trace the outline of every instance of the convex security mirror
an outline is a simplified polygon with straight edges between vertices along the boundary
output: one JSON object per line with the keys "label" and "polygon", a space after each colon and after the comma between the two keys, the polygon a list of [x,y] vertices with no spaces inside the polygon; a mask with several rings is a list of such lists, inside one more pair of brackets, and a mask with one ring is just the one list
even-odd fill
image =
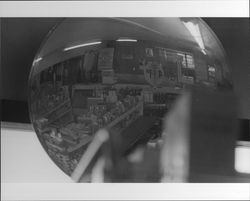
{"label": "convex security mirror", "polygon": [[[200,18],[71,18],[63,20],[51,30],[41,46],[34,59],[29,80],[29,100],[30,116],[35,130],[39,139],[47,153],[59,168],[74,179],[82,182],[101,181],[117,181],[111,179],[115,169],[110,167],[119,159],[122,161],[120,165],[114,166],[118,169],[124,167],[129,163],[137,164],[142,160],[144,165],[139,165],[142,171],[154,171],[158,166],[142,159],[147,154],[156,160],[161,155],[154,152],[147,153],[146,146],[159,151],[164,141],[162,137],[163,119],[171,110],[173,105],[180,95],[194,88],[211,91],[230,91],[232,87],[231,77],[224,50],[215,35],[207,25]],[[146,179],[146,181],[160,181],[160,174]],[[122,176],[126,178],[132,177],[130,175]],[[131,174],[135,174],[132,167]],[[107,175],[112,175],[106,180]],[[115,149],[111,148],[114,144]]]}

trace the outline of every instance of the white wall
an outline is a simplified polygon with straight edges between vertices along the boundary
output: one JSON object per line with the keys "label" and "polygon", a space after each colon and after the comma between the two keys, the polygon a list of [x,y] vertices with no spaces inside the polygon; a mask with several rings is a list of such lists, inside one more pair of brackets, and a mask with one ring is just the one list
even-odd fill
{"label": "white wall", "polygon": [[34,131],[30,130],[26,130],[6,128],[1,127],[1,182],[14,183],[40,183],[38,182],[45,183],[70,182],[74,182],[68,176],[57,167],[44,150],[39,141]]}
{"label": "white wall", "polygon": [[112,200],[129,200],[142,199],[147,200],[186,199],[199,200],[204,198],[208,199],[245,200],[249,200],[249,184],[161,184],[79,184],[75,183],[58,168],[43,149],[35,133],[31,130],[7,128],[1,125],[1,200],[62,200],[97,200],[101,199]]}

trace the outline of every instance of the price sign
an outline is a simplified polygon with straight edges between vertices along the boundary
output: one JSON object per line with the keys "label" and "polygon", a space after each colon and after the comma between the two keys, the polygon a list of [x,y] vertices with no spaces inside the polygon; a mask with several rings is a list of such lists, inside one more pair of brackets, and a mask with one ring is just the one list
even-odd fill
{"label": "price sign", "polygon": [[157,86],[161,84],[164,78],[164,72],[162,68],[161,64],[150,62],[148,62],[144,67],[144,74],[146,81],[150,84],[154,86]]}

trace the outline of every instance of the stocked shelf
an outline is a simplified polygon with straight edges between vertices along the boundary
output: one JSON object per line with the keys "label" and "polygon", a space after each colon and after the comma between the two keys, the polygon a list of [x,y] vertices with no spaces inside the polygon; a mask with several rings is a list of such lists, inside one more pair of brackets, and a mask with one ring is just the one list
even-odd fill
{"label": "stocked shelf", "polygon": [[58,151],[63,152],[65,151],[65,148],[57,145],[48,141],[46,141],[47,146],[49,146],[49,147]]}
{"label": "stocked shelf", "polygon": [[89,89],[102,88],[106,87],[113,86],[113,84],[108,84],[110,85],[104,84],[75,84],[73,87],[73,89]]}
{"label": "stocked shelf", "polygon": [[70,99],[67,99],[67,100],[59,104],[51,110],[47,112],[42,114],[41,116],[43,117],[47,117],[48,116],[55,111],[58,110],[58,109],[66,104],[70,103]]}
{"label": "stocked shelf", "polygon": [[[107,128],[111,128],[126,118],[136,110],[141,108],[141,111],[143,108],[143,103],[141,102],[139,102],[136,106],[132,108],[123,114],[118,118],[114,120],[114,121],[107,125]],[[142,114],[142,110],[141,112]]]}
{"label": "stocked shelf", "polygon": [[144,107],[166,107],[167,105],[168,104],[158,103],[148,103],[144,105],[146,106]]}
{"label": "stocked shelf", "polygon": [[49,121],[48,120],[48,124],[50,124],[54,122],[62,117],[67,114],[71,112],[72,114],[72,110],[70,109],[67,110],[56,116],[57,117],[53,119]]}
{"label": "stocked shelf", "polygon": [[[137,105],[130,109],[119,117],[119,118],[116,119],[107,125],[106,128],[111,128],[115,126],[123,120],[125,119],[130,115],[137,110],[141,110],[140,113],[144,112],[143,111],[143,103],[141,102],[140,101]],[[77,150],[90,142],[93,138],[93,136],[88,136],[90,137],[86,137],[82,139],[81,139],[80,143],[79,143],[75,146],[73,147],[72,145],[70,148],[69,147],[67,151],[70,153]]]}
{"label": "stocked shelf", "polygon": [[[37,123],[38,122],[39,122],[40,125],[38,128],[41,132],[45,132],[48,130],[48,126],[55,125],[53,126],[64,125],[73,120],[71,103],[70,99],[68,99],[62,103],[58,105],[50,111],[46,113],[38,119]],[[40,122],[38,121],[44,121],[45,122]]]}
{"label": "stocked shelf", "polygon": [[120,83],[117,83],[113,84],[93,84],[89,85],[85,84],[76,84],[73,86],[73,90],[77,90],[92,89],[100,88],[111,87],[117,88],[132,87],[137,87],[146,90],[151,90],[154,92],[162,92],[167,93],[180,94],[184,91],[183,90],[182,88],[175,87],[177,88],[169,87],[165,87],[167,86],[162,87],[158,87],[156,88],[148,84],[134,84]]}
{"label": "stocked shelf", "polygon": [[74,146],[69,147],[67,150],[68,153],[70,153],[77,150],[78,149],[87,144],[93,139],[93,136],[88,136],[90,137],[86,137],[82,139],[81,139],[80,143],[73,147]]}

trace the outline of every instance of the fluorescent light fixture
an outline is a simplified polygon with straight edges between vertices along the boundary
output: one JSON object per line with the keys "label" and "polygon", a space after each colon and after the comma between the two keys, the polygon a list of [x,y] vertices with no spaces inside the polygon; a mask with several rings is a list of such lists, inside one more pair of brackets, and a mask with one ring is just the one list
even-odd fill
{"label": "fluorescent light fixture", "polygon": [[248,146],[237,146],[235,149],[235,168],[237,172],[241,173],[245,173],[250,174],[250,147]]}
{"label": "fluorescent light fixture", "polygon": [[34,60],[32,65],[36,64],[37,63],[42,60],[42,57],[38,57],[38,58]]}
{"label": "fluorescent light fixture", "polygon": [[183,23],[185,26],[189,31],[196,41],[202,50],[205,50],[204,42],[203,41],[199,27],[199,25],[197,24],[195,24],[191,22],[184,22],[183,20]]}
{"label": "fluorescent light fixture", "polygon": [[204,55],[207,55],[206,51],[204,50],[206,49],[203,49],[201,50]]}
{"label": "fluorescent light fixture", "polygon": [[64,51],[66,51],[78,48],[88,46],[100,44],[103,42],[100,41],[95,41],[97,42],[93,42],[81,44],[69,47],[65,48]]}
{"label": "fluorescent light fixture", "polygon": [[35,60],[34,61],[34,62],[38,62],[42,60],[42,58],[40,57]]}
{"label": "fluorescent light fixture", "polygon": [[137,42],[137,40],[133,39],[118,39],[115,41],[120,42]]}

